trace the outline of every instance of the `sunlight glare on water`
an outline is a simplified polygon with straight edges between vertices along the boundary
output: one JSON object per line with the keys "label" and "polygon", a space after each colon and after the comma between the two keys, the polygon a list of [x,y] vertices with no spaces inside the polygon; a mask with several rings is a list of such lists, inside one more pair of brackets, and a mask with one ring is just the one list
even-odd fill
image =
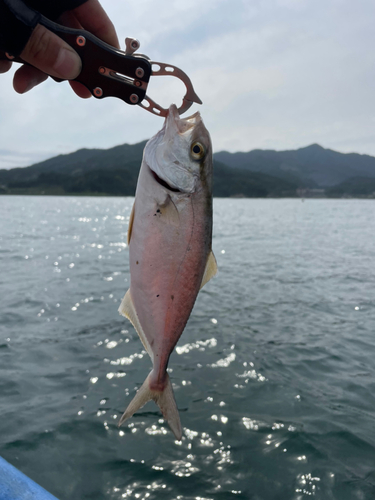
{"label": "sunlight glare on water", "polygon": [[374,499],[374,371],[375,265],[373,201],[352,200],[237,200],[214,200],[214,248],[220,273],[200,292],[190,320],[170,360],[169,370],[183,427],[182,442],[177,442],[153,401],[149,403],[118,429],[118,419],[152,368],[150,360],[131,324],[116,311],[129,285],[127,227],[133,200],[128,198],[1,197],[0,212],[3,223],[0,238],[1,293],[2,303],[0,326],[1,455],[62,500],[147,499],[171,498],[184,500],[251,499]]}

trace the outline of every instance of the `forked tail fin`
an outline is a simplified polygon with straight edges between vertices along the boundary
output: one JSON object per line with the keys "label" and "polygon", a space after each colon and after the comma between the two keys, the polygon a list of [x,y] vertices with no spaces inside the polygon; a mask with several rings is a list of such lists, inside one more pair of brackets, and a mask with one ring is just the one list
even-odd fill
{"label": "forked tail fin", "polygon": [[180,419],[171,383],[168,374],[165,388],[162,392],[158,391],[152,391],[149,386],[149,382],[150,374],[149,374],[122,416],[118,425],[119,427],[139,409],[143,407],[152,398],[159,407],[163,415],[170,427],[177,440],[181,441],[182,435],[182,431]]}

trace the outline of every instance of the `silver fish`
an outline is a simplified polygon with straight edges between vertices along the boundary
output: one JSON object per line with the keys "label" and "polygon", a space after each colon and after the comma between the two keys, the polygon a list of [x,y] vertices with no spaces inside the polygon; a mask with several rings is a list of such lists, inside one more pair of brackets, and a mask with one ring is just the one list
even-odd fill
{"label": "silver fish", "polygon": [[129,225],[128,237],[131,283],[118,311],[132,322],[153,363],[152,370],[120,419],[119,426],[151,399],[156,402],[177,439],[181,440],[182,430],[179,415],[167,369],[169,358],[186,325],[200,288],[217,273],[217,264],[211,248],[212,240],[212,147],[210,137],[198,112],[187,118],[180,118],[176,106],[172,104],[162,129],[146,144]]}

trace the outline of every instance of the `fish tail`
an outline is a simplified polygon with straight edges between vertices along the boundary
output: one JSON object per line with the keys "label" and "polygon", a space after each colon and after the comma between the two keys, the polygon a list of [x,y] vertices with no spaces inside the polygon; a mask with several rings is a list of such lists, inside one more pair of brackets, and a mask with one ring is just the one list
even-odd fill
{"label": "fish tail", "polygon": [[161,391],[150,390],[150,373],[140,388],[122,416],[118,425],[119,427],[139,409],[143,407],[149,400],[154,400],[159,407],[163,415],[170,427],[177,440],[181,441],[182,435],[182,431],[180,419],[171,383],[168,374],[166,374],[166,381],[164,389]]}

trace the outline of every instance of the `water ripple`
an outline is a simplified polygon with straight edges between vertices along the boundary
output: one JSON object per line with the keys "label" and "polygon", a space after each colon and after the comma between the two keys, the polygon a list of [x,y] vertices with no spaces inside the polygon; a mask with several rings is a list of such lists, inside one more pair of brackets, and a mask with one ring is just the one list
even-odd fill
{"label": "water ripple", "polygon": [[133,200],[125,198],[2,197],[0,208],[3,223],[0,238],[1,313],[0,330],[1,454],[59,498],[127,499],[230,500],[316,499],[371,500],[374,496],[375,411],[374,324],[375,316],[374,219],[371,201],[345,200],[316,200],[302,204],[299,200],[215,200],[214,245],[220,273],[200,293],[187,327],[170,360],[170,373],[183,428],[183,440],[177,443],[156,405],[151,401],[118,429],[118,419],[151,369],[150,360],[131,325],[116,312],[130,281],[126,230]]}

